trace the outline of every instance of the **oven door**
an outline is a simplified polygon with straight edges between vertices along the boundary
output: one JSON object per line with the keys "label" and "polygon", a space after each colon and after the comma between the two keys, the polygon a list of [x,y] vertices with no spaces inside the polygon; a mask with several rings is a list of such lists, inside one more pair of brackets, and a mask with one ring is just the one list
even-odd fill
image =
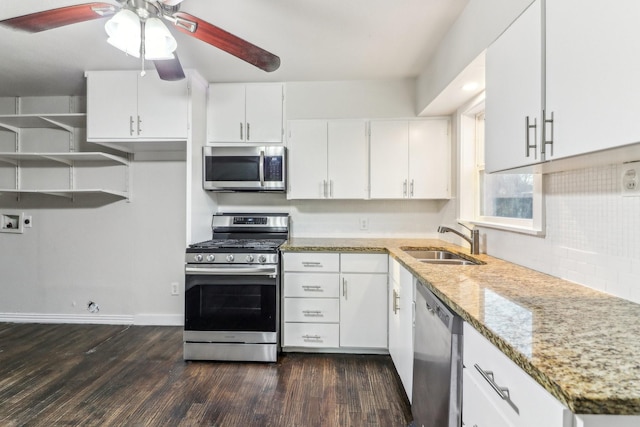
{"label": "oven door", "polygon": [[276,343],[277,343],[279,298],[279,286],[277,266],[199,266],[187,266],[185,286],[185,341],[196,342]]}
{"label": "oven door", "polygon": [[282,146],[253,146],[231,147],[208,146],[203,148],[203,186],[205,190],[218,191],[285,191],[286,162],[285,155],[286,149]]}

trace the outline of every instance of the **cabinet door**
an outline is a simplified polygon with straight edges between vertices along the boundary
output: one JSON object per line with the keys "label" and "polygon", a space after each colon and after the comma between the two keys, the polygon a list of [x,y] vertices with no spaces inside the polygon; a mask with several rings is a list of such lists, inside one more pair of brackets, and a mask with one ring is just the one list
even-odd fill
{"label": "cabinet door", "polygon": [[420,199],[446,199],[450,197],[449,189],[450,185],[450,160],[449,124],[448,120],[442,119],[415,121],[409,121],[409,197]]}
{"label": "cabinet door", "polygon": [[408,192],[408,121],[371,121],[370,127],[370,199],[392,199],[407,198]]}
{"label": "cabinet door", "polygon": [[329,121],[328,126],[328,165],[329,197],[336,199],[365,199],[368,195],[368,165],[366,131],[365,122],[361,120],[351,121]]}
{"label": "cabinet door", "polygon": [[288,122],[288,186],[287,199],[318,199],[325,198],[328,193],[327,172],[327,122],[322,120],[297,120]]}
{"label": "cabinet door", "polygon": [[129,71],[105,71],[87,72],[87,140],[122,139],[137,138],[137,73]]}
{"label": "cabinet door", "polygon": [[[485,171],[492,172],[541,162],[540,150],[542,99],[542,20],[540,0],[536,0],[487,50],[486,57],[485,145]],[[527,133],[532,145],[536,144],[538,148],[531,148],[527,157]],[[537,123],[537,128],[525,129],[527,116],[531,125]]]}
{"label": "cabinet door", "polygon": [[512,427],[512,424],[508,422],[500,411],[486,395],[484,391],[479,386],[471,375],[469,369],[473,369],[465,366],[463,376],[463,412],[462,410],[463,424],[466,426],[489,427]]}
{"label": "cabinet door", "polygon": [[207,112],[207,142],[244,142],[246,139],[245,120],[245,84],[210,84],[209,89]]}
{"label": "cabinet door", "polygon": [[386,315],[387,301],[387,274],[341,274],[340,318],[340,347],[387,348],[388,344],[387,335],[388,320]]}
{"label": "cabinet door", "polygon": [[399,315],[398,352],[398,372],[408,396],[411,401],[412,395],[413,371],[414,345],[414,315],[415,307],[414,298],[415,292],[414,277],[407,269],[401,266],[400,270],[399,297],[397,307],[397,311]]}
{"label": "cabinet door", "polygon": [[269,143],[282,142],[283,130],[283,88],[282,84],[253,84],[246,86],[246,105],[245,109],[246,133],[246,142],[252,142]]}
{"label": "cabinet door", "polygon": [[[554,113],[554,140],[553,155],[547,150],[547,158],[555,159],[640,142],[640,96],[640,57],[635,53],[640,51],[640,2],[633,0],[623,0],[607,3],[595,0],[564,0],[560,1],[548,1],[546,5],[546,95],[547,111]],[[575,18],[579,10],[579,19]]]}
{"label": "cabinet door", "polygon": [[145,139],[178,139],[183,140],[188,138],[188,108],[189,104],[188,83],[186,79],[175,81],[165,81],[160,79],[156,73],[148,73],[142,77],[138,76],[138,120],[137,137]]}

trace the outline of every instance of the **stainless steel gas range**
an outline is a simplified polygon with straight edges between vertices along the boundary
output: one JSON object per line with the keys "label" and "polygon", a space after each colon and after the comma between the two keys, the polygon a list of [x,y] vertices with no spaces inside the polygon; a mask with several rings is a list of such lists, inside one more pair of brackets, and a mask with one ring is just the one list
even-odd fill
{"label": "stainless steel gas range", "polygon": [[212,239],[191,245],[186,250],[184,360],[254,361],[261,362],[276,362],[279,344],[280,278],[279,247],[288,238],[289,224],[288,214],[273,214],[224,213],[214,215],[212,221]]}

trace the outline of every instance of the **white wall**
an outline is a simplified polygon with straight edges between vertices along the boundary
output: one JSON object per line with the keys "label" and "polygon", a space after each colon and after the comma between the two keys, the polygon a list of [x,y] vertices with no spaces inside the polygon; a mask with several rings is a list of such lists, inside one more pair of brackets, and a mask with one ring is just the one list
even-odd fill
{"label": "white wall", "polygon": [[439,45],[437,50],[417,80],[417,93],[415,111],[420,113],[454,80],[456,76],[500,35],[526,8],[534,0],[471,0]]}
{"label": "white wall", "polygon": [[[114,323],[153,323],[162,318],[162,323],[177,323],[181,321],[183,301],[181,296],[170,296],[170,282],[184,283],[183,265],[185,234],[185,162],[132,162],[133,198],[131,202],[115,201],[107,196],[78,196],[75,202],[41,195],[26,196],[19,202],[8,196],[1,196],[0,211],[24,212],[33,217],[33,227],[25,229],[24,234],[0,234],[0,320]],[[89,300],[99,304],[99,314],[91,314],[86,310]]]}

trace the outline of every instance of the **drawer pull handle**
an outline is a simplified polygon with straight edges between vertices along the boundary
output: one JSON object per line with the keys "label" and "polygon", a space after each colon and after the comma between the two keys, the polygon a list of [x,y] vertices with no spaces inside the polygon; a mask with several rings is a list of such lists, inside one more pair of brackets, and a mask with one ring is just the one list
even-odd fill
{"label": "drawer pull handle", "polygon": [[302,265],[305,267],[312,267],[319,268],[323,267],[322,263],[320,262],[304,261],[306,262],[302,262]]}
{"label": "drawer pull handle", "polygon": [[322,311],[318,310],[303,310],[303,315],[307,317],[321,317],[323,316]]}
{"label": "drawer pull handle", "polygon": [[308,335],[303,335],[302,337],[304,341],[322,341],[322,340],[321,336],[317,335],[310,335],[306,334]]}
{"label": "drawer pull handle", "polygon": [[487,381],[500,397],[508,403],[517,414],[519,414],[519,410],[510,397],[509,389],[506,387],[501,387],[495,382],[493,372],[483,370],[478,364],[474,364],[475,369],[479,372],[482,377]]}
{"label": "drawer pull handle", "polygon": [[320,292],[322,291],[322,287],[319,285],[303,285],[302,288],[306,291],[313,291]]}

